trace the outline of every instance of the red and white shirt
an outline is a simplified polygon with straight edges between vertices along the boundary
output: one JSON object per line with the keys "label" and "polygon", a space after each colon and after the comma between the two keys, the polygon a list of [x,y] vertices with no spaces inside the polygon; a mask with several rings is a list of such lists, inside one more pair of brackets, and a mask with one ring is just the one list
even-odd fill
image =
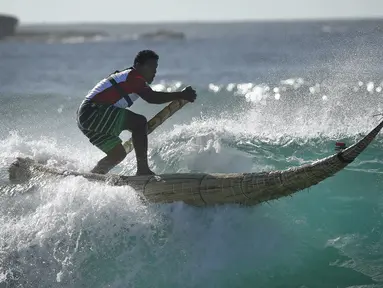
{"label": "red and white shirt", "polygon": [[89,91],[85,98],[86,100],[90,100],[93,102],[103,104],[108,104],[122,108],[124,108],[132,106],[134,101],[135,101],[139,98],[139,94],[147,89],[151,89],[141,74],[140,74],[133,68],[129,68],[129,69],[118,72],[111,75],[111,76],[120,88],[118,89],[106,78],[97,83],[93,89]]}

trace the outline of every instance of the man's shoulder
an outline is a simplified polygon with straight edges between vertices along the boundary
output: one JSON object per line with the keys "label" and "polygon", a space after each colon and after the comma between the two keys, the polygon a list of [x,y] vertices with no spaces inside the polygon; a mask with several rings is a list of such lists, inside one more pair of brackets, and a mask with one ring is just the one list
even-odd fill
{"label": "man's shoulder", "polygon": [[128,84],[129,85],[140,89],[143,88],[150,89],[150,86],[142,75],[134,69],[132,69],[128,74],[126,80],[126,81]]}
{"label": "man's shoulder", "polygon": [[127,76],[127,80],[137,81],[141,82],[145,82],[146,83],[145,79],[144,78],[137,70],[133,69],[129,69],[128,72]]}
{"label": "man's shoulder", "polygon": [[149,85],[143,76],[134,69],[127,69],[126,72],[128,74],[125,74],[123,83],[121,83],[123,88],[131,93],[137,93],[148,90],[152,90],[151,89]]}

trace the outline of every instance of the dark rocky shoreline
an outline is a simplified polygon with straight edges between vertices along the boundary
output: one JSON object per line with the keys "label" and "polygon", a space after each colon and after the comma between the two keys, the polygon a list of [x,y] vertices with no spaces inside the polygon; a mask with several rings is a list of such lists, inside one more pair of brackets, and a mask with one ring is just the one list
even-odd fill
{"label": "dark rocky shoreline", "polygon": [[0,15],[0,40],[4,38],[9,36],[13,36],[15,34],[18,23],[19,25],[19,21],[16,17],[8,15]]}

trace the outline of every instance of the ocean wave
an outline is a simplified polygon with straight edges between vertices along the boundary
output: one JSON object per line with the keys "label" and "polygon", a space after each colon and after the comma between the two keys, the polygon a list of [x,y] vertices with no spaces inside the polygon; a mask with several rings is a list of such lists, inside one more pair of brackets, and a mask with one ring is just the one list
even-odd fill
{"label": "ocean wave", "polygon": [[[382,90],[378,89],[382,85],[378,80],[343,84],[343,93],[338,88],[336,93],[332,93],[325,83],[314,83],[307,79],[298,78],[283,80],[276,84],[230,83],[225,85],[212,83],[206,86],[196,86],[198,97],[196,102],[188,104],[168,120],[149,136],[150,160],[161,172],[179,171],[240,172],[279,169],[292,165],[300,165],[334,153],[335,142],[340,141],[352,145],[372,129],[380,119],[372,116],[383,111],[381,101]],[[23,118],[33,119],[40,124],[37,131],[38,138],[25,133],[35,127],[25,127],[21,130],[12,122],[12,130],[20,132],[2,133],[2,148],[4,159],[16,156],[50,159],[58,165],[65,158],[71,160],[65,164],[68,170],[76,166],[80,169],[88,169],[99,156],[91,149],[86,149],[87,141],[78,135],[74,144],[58,141],[54,136],[41,133],[41,129],[47,125],[52,128],[52,116],[56,119],[57,129],[67,129],[72,134],[76,127],[69,129],[67,123],[73,119],[77,107],[71,97],[57,104],[57,98],[66,99],[60,94],[32,94],[24,100],[17,102],[18,111],[25,111]],[[160,81],[153,85],[153,90],[164,91],[177,91],[186,85],[180,81]],[[137,104],[144,116],[149,119],[164,106],[146,105],[142,102]],[[369,153],[378,153],[382,145],[382,138],[379,134],[368,149],[361,157],[365,162]],[[50,108],[45,112],[58,115],[35,114],[34,104],[42,98]],[[124,172],[130,173],[134,170],[135,160],[130,155],[123,163]],[[5,103],[23,99],[24,95],[7,95],[1,96]],[[122,139],[127,140],[131,135],[127,132],[123,132]],[[4,110],[4,115],[8,115],[12,109]],[[55,104],[57,109],[50,109]],[[355,86],[359,89],[356,93]],[[59,155],[64,155],[62,160]]]}

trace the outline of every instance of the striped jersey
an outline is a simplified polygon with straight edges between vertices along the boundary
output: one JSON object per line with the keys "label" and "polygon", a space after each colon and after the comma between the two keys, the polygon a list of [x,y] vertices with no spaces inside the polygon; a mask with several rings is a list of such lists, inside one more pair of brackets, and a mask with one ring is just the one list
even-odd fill
{"label": "striped jersey", "polygon": [[85,97],[85,99],[97,103],[103,104],[107,104],[122,108],[131,107],[135,101],[139,98],[139,93],[147,89],[151,89],[141,74],[140,74],[132,67],[122,71],[117,71],[106,78],[97,83],[93,89],[91,89]]}

